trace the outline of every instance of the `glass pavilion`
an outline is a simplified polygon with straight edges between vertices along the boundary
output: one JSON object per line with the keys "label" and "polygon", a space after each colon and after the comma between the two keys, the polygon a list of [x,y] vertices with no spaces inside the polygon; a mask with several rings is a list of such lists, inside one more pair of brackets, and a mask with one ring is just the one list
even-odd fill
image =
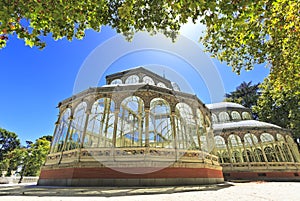
{"label": "glass pavilion", "polygon": [[291,132],[276,125],[258,121],[252,119],[251,110],[235,103],[218,103],[205,105],[194,95],[182,92],[177,84],[142,67],[136,68],[106,76],[106,86],[90,88],[59,103],[59,117],[57,121],[50,152],[42,169],[38,185],[65,185],[76,186],[80,185],[99,186],[138,186],[203,184],[220,183],[227,179],[300,180],[300,157],[298,149],[292,138]]}
{"label": "glass pavilion", "polygon": [[[128,178],[135,185],[155,185],[172,184],[176,185],[181,184],[217,183],[223,181],[222,169],[216,156],[211,153],[215,146],[210,113],[209,109],[194,95],[182,92],[177,84],[146,69],[140,67],[106,76],[106,85],[95,88],[90,88],[59,103],[59,117],[57,122],[50,153],[42,170],[39,184],[44,185],[68,185],[68,181],[71,181],[70,185],[107,185],[126,185]],[[87,170],[82,167],[89,167],[91,171],[114,171],[108,179],[96,173],[93,181],[85,174]],[[54,176],[57,174],[64,174],[70,167],[75,173],[66,178]]]}
{"label": "glass pavilion", "polygon": [[213,153],[218,156],[220,162],[223,168],[224,177],[227,179],[253,179],[276,180],[299,180],[300,157],[298,148],[292,137],[291,132],[276,125],[264,122],[253,120],[250,109],[246,108],[241,105],[235,103],[221,102],[223,103],[209,104],[205,105],[212,111],[212,118],[215,142],[216,146]]}

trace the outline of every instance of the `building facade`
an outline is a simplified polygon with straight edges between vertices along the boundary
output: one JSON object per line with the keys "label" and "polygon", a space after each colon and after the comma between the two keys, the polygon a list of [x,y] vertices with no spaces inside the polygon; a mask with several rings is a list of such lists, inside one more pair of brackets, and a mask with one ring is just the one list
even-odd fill
{"label": "building facade", "polygon": [[264,180],[289,181],[300,181],[300,157],[298,148],[293,139],[290,131],[273,124],[257,121],[252,119],[252,115],[250,109],[246,108],[239,104],[223,102],[224,103],[209,104],[205,105],[212,111],[212,120],[216,146],[213,153],[218,156],[220,162],[223,168],[223,172],[225,179]]}
{"label": "building facade", "polygon": [[274,125],[252,120],[250,110],[240,105],[232,103],[204,104],[194,95],[182,92],[177,84],[144,68],[140,67],[106,76],[106,86],[90,88],[59,103],[59,117],[57,121],[50,152],[42,169],[38,184],[42,185],[97,186],[133,186],[176,185],[205,184],[220,183],[227,179],[298,179],[299,169],[299,153],[289,131]]}
{"label": "building facade", "polygon": [[214,146],[214,137],[212,128],[210,111],[205,106],[196,96],[182,92],[176,84],[143,68],[136,68],[130,70],[110,75],[106,77],[107,82],[105,86],[88,89],[59,103],[59,118],[57,122],[50,153],[40,175],[39,185],[132,185],[173,185],[218,183],[223,182],[222,168],[219,163],[217,157],[211,153]]}

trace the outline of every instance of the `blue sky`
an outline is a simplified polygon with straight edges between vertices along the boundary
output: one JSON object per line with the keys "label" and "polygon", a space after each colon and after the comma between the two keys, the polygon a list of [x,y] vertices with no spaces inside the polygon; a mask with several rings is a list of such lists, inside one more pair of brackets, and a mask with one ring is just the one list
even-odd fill
{"label": "blue sky", "polygon": [[[58,111],[56,107],[60,101],[72,95],[74,88],[74,84],[80,69],[93,51],[97,47],[116,35],[115,31],[108,27],[103,27],[100,33],[95,32],[90,30],[86,32],[86,37],[82,40],[75,40],[71,42],[64,40],[55,41],[49,37],[45,38],[47,45],[45,49],[41,51],[36,48],[32,48],[25,46],[23,41],[19,40],[15,37],[11,37],[6,48],[0,50],[0,90],[1,94],[0,103],[0,127],[17,133],[23,144],[28,140],[34,140],[39,137],[45,135],[52,135],[54,130],[54,124],[57,119]],[[173,81],[178,82],[183,90],[195,94],[205,103],[212,103],[205,81],[194,77],[195,71],[192,67],[183,60],[167,53],[147,50],[147,51],[134,52],[118,59],[106,70],[106,73],[115,72],[137,66],[144,65],[161,75],[165,74],[165,76]],[[253,83],[262,82],[268,73],[268,69],[258,65],[254,70],[247,72],[243,71],[240,76],[233,73],[230,68],[224,64],[220,64],[217,60],[212,60],[213,63],[220,75],[226,92],[232,91],[243,81],[253,81]],[[199,27],[195,26],[188,26],[182,32],[184,36],[195,41],[197,40]],[[104,84],[103,78],[99,81],[99,85]],[[101,54],[98,61],[101,65]],[[222,94],[217,99],[222,100]],[[108,49],[108,52],[113,51]]]}

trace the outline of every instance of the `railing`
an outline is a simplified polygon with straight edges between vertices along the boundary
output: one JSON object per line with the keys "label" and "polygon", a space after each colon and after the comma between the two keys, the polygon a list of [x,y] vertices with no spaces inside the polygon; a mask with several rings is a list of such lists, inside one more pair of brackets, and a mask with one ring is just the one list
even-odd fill
{"label": "railing", "polygon": [[218,157],[205,152],[194,150],[179,150],[164,148],[158,148],[148,147],[150,148],[142,147],[126,147],[124,148],[87,148],[81,149],[80,155],[78,149],[75,150],[65,151],[62,153],[55,153],[49,154],[47,158],[46,165],[62,164],[66,163],[77,162],[81,161],[82,162],[107,161],[141,161],[145,160],[150,161],[179,161],[198,162],[219,165]]}
{"label": "railing", "polygon": [[[19,183],[20,178],[19,176],[17,177],[12,176],[10,177],[0,177],[0,184],[14,184]],[[39,177],[30,177],[26,176],[25,178],[24,176],[21,182],[22,183],[36,183],[38,181]]]}
{"label": "railing", "polygon": [[250,163],[244,162],[240,162],[242,163],[222,163],[221,166],[225,169],[235,170],[240,169],[252,169],[256,168],[257,169],[261,168],[266,169],[300,169],[300,163],[290,162],[248,162]]}

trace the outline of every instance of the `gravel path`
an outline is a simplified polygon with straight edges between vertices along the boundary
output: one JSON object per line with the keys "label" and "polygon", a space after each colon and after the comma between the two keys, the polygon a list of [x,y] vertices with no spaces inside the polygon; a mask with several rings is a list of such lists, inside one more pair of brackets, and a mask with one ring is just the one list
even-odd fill
{"label": "gravel path", "polygon": [[132,188],[92,187],[40,187],[33,185],[0,185],[0,201],[17,201],[21,200],[28,201],[80,201],[91,200],[100,201],[105,200],[140,201],[163,201],[176,200],[181,201],[186,200],[190,201],[195,200],[199,201],[204,200],[206,201],[211,200],[238,200],[261,201],[265,200],[292,201],[300,201],[300,183],[294,182],[257,182],[235,183],[230,182],[221,185],[201,186],[175,187]]}

